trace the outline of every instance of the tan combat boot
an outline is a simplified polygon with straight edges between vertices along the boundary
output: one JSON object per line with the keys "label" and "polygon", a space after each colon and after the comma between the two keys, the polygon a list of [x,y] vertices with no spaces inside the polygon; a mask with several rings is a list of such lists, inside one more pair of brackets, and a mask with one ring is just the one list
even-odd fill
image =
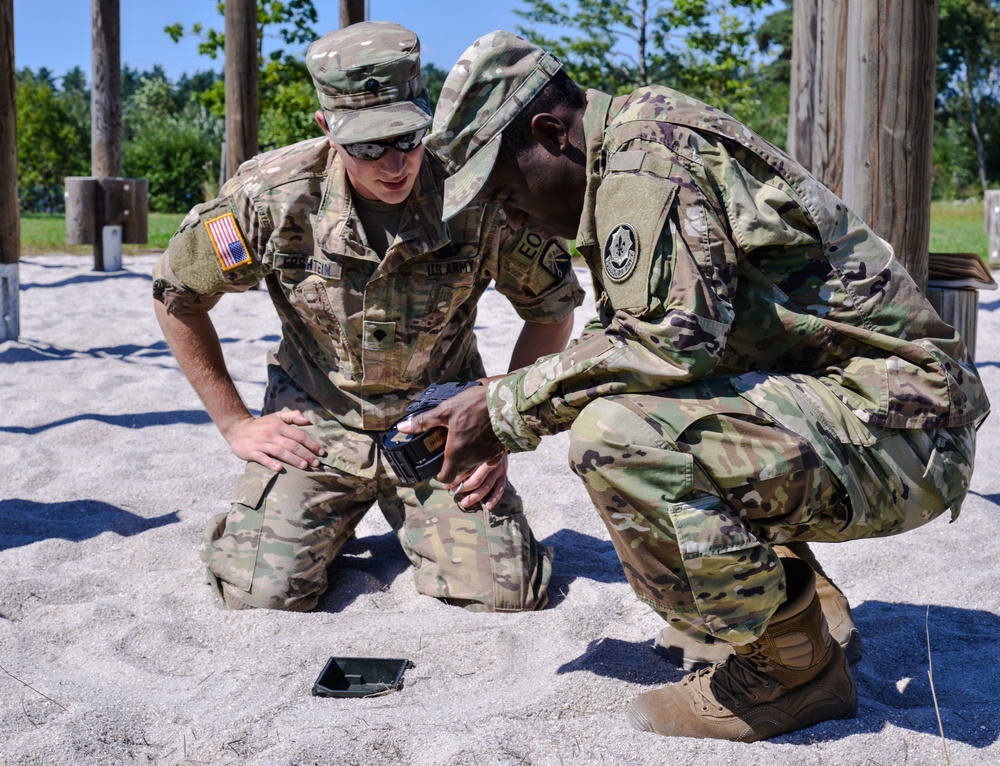
{"label": "tan combat boot", "polygon": [[[826,574],[805,541],[773,546],[781,558],[797,558],[807,562],[816,574],[816,591],[832,637],[841,645],[849,662],[852,666],[861,660],[862,644],[860,634],[853,620],[849,603],[845,595]],[[732,653],[731,645],[708,638],[707,642],[703,643],[667,625],[662,629],[654,640],[654,650],[674,665],[690,671],[710,666],[723,661]]]}
{"label": "tan combat boot", "polygon": [[830,637],[815,589],[815,575],[807,565],[794,559],[784,562],[789,588],[789,599],[776,613],[758,641],[735,647],[725,662],[691,673],[679,682],[640,695],[629,705],[628,718],[633,727],[667,736],[681,736],[750,742],[771,738],[828,720],[854,717],[857,705],[857,692],[842,647]]}

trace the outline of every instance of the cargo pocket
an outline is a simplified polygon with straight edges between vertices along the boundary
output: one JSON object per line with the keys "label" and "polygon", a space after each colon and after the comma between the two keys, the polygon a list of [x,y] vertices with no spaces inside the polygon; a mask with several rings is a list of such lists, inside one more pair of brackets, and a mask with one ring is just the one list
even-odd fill
{"label": "cargo pocket", "polygon": [[235,488],[232,507],[221,529],[204,541],[203,559],[210,570],[222,580],[244,591],[251,591],[264,516],[264,499],[278,472],[251,461]]}
{"label": "cargo pocket", "polygon": [[923,478],[941,497],[951,510],[951,521],[957,518],[971,482],[974,465],[975,435],[975,428],[970,425],[948,429],[942,429],[935,433],[933,440],[933,448],[924,471]]}
{"label": "cargo pocket", "polygon": [[671,504],[665,507],[673,526],[682,569],[687,582],[691,601],[690,609],[680,604],[678,611],[682,618],[714,635],[737,643],[751,640],[759,634],[763,622],[783,597],[773,585],[776,577],[774,556],[722,500],[712,495],[686,503]]}

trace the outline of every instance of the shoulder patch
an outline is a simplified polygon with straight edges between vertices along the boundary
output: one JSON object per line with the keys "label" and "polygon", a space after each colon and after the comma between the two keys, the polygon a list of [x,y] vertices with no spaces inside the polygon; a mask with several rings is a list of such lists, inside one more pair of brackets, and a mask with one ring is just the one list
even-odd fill
{"label": "shoulder patch", "polygon": [[512,254],[526,264],[530,264],[534,263],[542,251],[542,247],[545,241],[540,234],[525,227],[521,231],[516,245]]}
{"label": "shoulder patch", "polygon": [[236,268],[250,265],[252,261],[245,240],[233,213],[227,213],[221,216],[209,220],[204,223],[207,232],[223,271],[228,271]]}
{"label": "shoulder patch", "polygon": [[619,224],[612,231],[605,243],[603,255],[605,272],[610,280],[617,282],[623,281],[629,277],[634,269],[638,260],[638,238],[634,228],[628,224]]}
{"label": "shoulder patch", "polygon": [[571,266],[571,256],[566,250],[562,248],[558,242],[553,240],[549,242],[543,256],[542,263],[545,269],[556,278],[560,280],[565,278]]}

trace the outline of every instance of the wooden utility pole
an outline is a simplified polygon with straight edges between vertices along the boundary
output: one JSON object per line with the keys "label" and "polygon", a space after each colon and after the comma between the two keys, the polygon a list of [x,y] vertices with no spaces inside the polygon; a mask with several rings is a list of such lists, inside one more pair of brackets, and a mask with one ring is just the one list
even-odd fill
{"label": "wooden utility pole", "polygon": [[92,176],[99,178],[122,176],[122,149],[120,53],[120,11],[119,0],[92,0],[92,61],[91,126]]}
{"label": "wooden utility pole", "polygon": [[259,119],[258,64],[256,2],[252,0],[225,0],[225,60],[224,73],[225,89],[226,179],[234,175],[241,164],[259,152]]}
{"label": "wooden utility pole", "polygon": [[366,4],[365,0],[340,0],[340,24],[341,28],[346,27],[352,24],[364,21],[366,17],[365,8]]}
{"label": "wooden utility pole", "polygon": [[0,341],[17,340],[19,333],[19,309],[18,305],[19,289],[18,270],[20,240],[19,217],[18,172],[16,133],[16,94],[14,44],[13,0],[0,0]]}
{"label": "wooden utility pole", "polygon": [[939,6],[938,0],[862,0],[849,3],[845,132],[844,199],[880,236],[891,243],[898,258],[921,287],[926,289],[929,240],[937,30]]}
{"label": "wooden utility pole", "polygon": [[94,271],[103,271],[121,269],[122,243],[146,243],[148,228],[148,180],[142,179],[122,178],[121,76],[120,67],[120,0],[92,0],[91,176],[65,178],[66,226],[66,244],[92,244],[94,248]]}
{"label": "wooden utility pole", "polygon": [[844,118],[846,75],[848,0],[796,0],[793,6],[793,38],[788,140],[789,153],[836,194],[841,195],[844,160]]}

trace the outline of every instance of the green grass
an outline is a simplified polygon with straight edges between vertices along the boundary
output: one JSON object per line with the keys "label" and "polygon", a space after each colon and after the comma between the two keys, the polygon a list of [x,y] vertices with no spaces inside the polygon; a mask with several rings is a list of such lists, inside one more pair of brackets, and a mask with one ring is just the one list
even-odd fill
{"label": "green grass", "polygon": [[[931,219],[930,248],[931,252],[977,252],[985,259],[988,255],[988,238],[984,231],[983,206],[981,201],[967,202],[932,202]],[[64,216],[57,214],[25,213],[21,215],[21,255],[65,252],[83,255],[92,255],[92,246],[66,246]],[[180,214],[149,213],[148,245],[124,245],[124,253],[129,254],[161,251],[165,248],[170,237],[176,230],[184,216]]]}
{"label": "green grass", "polygon": [[981,200],[955,202],[933,202],[931,210],[930,243],[929,251],[934,252],[977,252],[983,259],[988,259],[988,240],[984,224],[984,207]]}
{"label": "green grass", "polygon": [[[38,213],[21,213],[20,243],[22,256],[46,253],[66,253],[82,255],[92,255],[93,249],[91,245],[69,246],[65,245],[65,217],[60,214]],[[163,251],[182,220],[185,214],[150,213],[148,221],[148,242],[144,244],[127,244],[122,247],[125,254],[134,254]]]}

